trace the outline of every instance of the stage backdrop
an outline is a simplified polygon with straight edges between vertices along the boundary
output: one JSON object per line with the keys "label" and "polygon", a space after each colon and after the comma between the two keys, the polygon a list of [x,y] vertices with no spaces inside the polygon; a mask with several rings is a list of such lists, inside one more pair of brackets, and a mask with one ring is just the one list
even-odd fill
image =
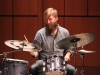
{"label": "stage backdrop", "polygon": [[[27,37],[28,41],[32,43],[36,33],[40,28],[44,27],[43,22],[43,13],[47,8],[52,7],[58,10],[59,18],[58,23],[63,27],[64,27],[69,30],[70,34],[71,35],[85,33],[91,33],[95,35],[96,36],[95,40],[88,44],[84,46],[85,51],[86,50],[95,51],[97,52],[90,54],[85,54],[84,59],[85,75],[99,75],[100,73],[100,61],[99,59],[100,51],[99,47],[100,43],[100,33],[99,29],[100,21],[100,9],[99,11],[100,5],[100,0],[0,0],[0,55],[0,68],[2,65],[2,60],[5,56],[3,54],[6,52],[10,52],[6,56],[8,58],[23,60],[29,61],[28,68],[27,72],[28,71],[30,66],[38,59],[36,58],[32,58],[29,52],[20,51],[16,52],[11,52],[15,50],[5,45],[4,42],[8,40],[21,40],[21,41],[25,40],[24,35]],[[80,56],[80,54],[77,54],[76,59],[76,65],[79,71],[79,75],[82,67],[82,59]],[[73,65],[73,67],[75,62],[74,58],[74,54],[69,63]],[[78,48],[78,50],[80,49],[82,48]]]}

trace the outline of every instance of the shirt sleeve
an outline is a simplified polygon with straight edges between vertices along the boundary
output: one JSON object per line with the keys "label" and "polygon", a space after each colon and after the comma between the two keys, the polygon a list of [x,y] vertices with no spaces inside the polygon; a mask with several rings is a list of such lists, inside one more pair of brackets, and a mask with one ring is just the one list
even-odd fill
{"label": "shirt sleeve", "polygon": [[[72,57],[73,51],[72,49],[65,49],[64,52],[64,57],[68,51],[69,53],[70,51],[71,55]],[[70,34],[68,30],[67,30],[65,34],[66,36],[67,34],[66,38],[71,36],[70,35]]]}
{"label": "shirt sleeve", "polygon": [[41,46],[42,41],[41,36],[42,35],[38,32],[37,32],[33,41],[33,43],[39,46]]}
{"label": "shirt sleeve", "polygon": [[[42,42],[41,38],[41,34],[38,32],[37,32],[33,41],[33,44],[35,44],[41,47],[41,40]],[[34,58],[35,58],[35,56],[31,56]],[[39,51],[38,54],[40,53]]]}
{"label": "shirt sleeve", "polygon": [[70,49],[64,51],[64,57],[68,51],[69,52],[71,53],[70,58],[73,54],[73,51]]}

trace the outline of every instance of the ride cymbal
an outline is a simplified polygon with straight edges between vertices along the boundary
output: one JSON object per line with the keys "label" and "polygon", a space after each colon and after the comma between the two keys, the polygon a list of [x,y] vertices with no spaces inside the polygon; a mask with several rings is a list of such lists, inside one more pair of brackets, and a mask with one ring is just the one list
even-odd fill
{"label": "ride cymbal", "polygon": [[95,39],[95,36],[93,34],[87,33],[81,33],[83,34],[79,34],[73,35],[69,37],[65,38],[58,42],[57,41],[56,47],[62,49],[71,49],[75,47],[81,47],[85,45],[90,43],[91,42]]}
{"label": "ride cymbal", "polygon": [[30,51],[28,52],[33,51],[34,51],[38,52],[42,50],[42,48],[35,44],[26,42],[25,41],[15,40],[8,40],[4,42],[6,45],[12,48],[17,49],[22,49],[22,51]]}

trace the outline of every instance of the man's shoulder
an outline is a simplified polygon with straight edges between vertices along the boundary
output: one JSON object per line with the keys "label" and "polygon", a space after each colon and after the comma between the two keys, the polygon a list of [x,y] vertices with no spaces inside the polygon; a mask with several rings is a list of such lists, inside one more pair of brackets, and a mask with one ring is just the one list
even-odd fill
{"label": "man's shoulder", "polygon": [[41,28],[41,29],[36,32],[38,33],[44,33],[45,31],[45,27]]}
{"label": "man's shoulder", "polygon": [[68,29],[65,28],[61,26],[59,26],[59,30],[62,31],[67,31],[68,33]]}

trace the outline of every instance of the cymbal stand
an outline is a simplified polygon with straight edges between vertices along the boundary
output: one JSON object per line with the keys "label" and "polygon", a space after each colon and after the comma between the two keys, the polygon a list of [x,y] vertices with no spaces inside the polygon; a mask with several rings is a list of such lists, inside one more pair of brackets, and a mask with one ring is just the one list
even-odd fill
{"label": "cymbal stand", "polygon": [[84,55],[86,54],[82,54],[80,55],[82,59],[82,67],[81,74],[84,75]]}
{"label": "cymbal stand", "polygon": [[74,44],[74,50],[75,48],[74,55],[74,64],[76,70],[76,56],[78,51],[77,50],[77,44],[78,43]]}
{"label": "cymbal stand", "polygon": [[0,55],[1,57],[3,54],[5,59],[7,56],[7,54],[12,53],[18,51],[22,51],[24,46],[23,47],[13,51],[9,52],[4,52],[1,54]]}
{"label": "cymbal stand", "polygon": [[[80,55],[82,59],[82,67],[81,74],[84,75],[84,55],[86,54],[82,53]],[[82,48],[83,50],[83,47]]]}
{"label": "cymbal stand", "polygon": [[[76,43],[73,45],[74,49],[74,63],[75,71],[77,70],[76,67],[76,56],[78,52],[77,49],[77,43]],[[75,73],[73,74],[76,75]]]}

